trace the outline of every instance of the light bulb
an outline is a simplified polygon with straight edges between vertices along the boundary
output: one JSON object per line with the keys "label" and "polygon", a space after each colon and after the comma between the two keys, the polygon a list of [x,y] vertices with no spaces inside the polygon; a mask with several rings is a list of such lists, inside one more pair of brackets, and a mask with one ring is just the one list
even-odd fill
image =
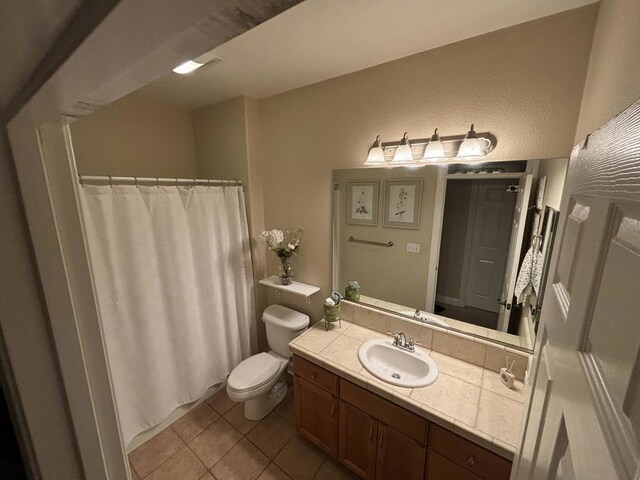
{"label": "light bulb", "polygon": [[411,163],[414,161],[410,143],[406,131],[401,139],[400,144],[395,151],[393,159],[393,163]]}
{"label": "light bulb", "polygon": [[380,136],[378,135],[372,147],[370,148],[367,159],[363,165],[381,165],[385,164],[384,152],[382,146]]}
{"label": "light bulb", "polygon": [[478,138],[474,129],[474,125],[472,124],[470,129],[460,147],[457,156],[459,159],[470,160],[481,159],[485,157],[485,151],[486,143],[485,139]]}
{"label": "light bulb", "polygon": [[194,62],[196,61],[190,60],[173,69],[173,72],[180,74],[187,74],[192,72],[204,65],[204,63]]}
{"label": "light bulb", "polygon": [[430,140],[425,149],[423,160],[438,160],[446,158],[443,145],[438,134],[438,129],[436,128]]}

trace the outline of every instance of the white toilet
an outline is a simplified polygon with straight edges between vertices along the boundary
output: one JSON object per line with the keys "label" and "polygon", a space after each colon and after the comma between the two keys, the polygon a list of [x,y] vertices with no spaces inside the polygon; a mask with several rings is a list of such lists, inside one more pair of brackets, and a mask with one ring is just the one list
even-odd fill
{"label": "white toilet", "polygon": [[266,329],[267,341],[271,350],[266,353],[259,353],[244,360],[234,368],[227,380],[227,392],[230,399],[236,402],[245,402],[244,411],[245,417],[250,420],[259,420],[263,418],[284,399],[287,391],[287,385],[285,381],[278,381],[287,368],[291,354],[288,344],[292,340],[306,330],[309,324],[309,316],[283,306],[275,304],[266,308],[262,316]]}

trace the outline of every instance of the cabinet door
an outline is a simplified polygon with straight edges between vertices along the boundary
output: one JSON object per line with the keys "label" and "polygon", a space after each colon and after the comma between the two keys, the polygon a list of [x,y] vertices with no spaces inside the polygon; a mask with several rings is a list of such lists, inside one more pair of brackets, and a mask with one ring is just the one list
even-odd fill
{"label": "cabinet door", "polygon": [[341,401],[339,416],[339,461],[362,478],[371,480],[375,479],[376,457],[377,420],[361,410]]}
{"label": "cabinet door", "polygon": [[303,436],[332,456],[337,457],[338,411],[338,401],[336,397],[299,376],[295,376],[294,392],[296,429]]}
{"label": "cabinet door", "polygon": [[457,465],[446,458],[433,451],[429,450],[426,476],[426,480],[482,480],[482,478]]}
{"label": "cabinet door", "polygon": [[426,448],[414,440],[395,429],[385,424],[379,422],[378,427],[378,440],[377,455],[376,480],[393,480],[397,479],[408,480],[420,480],[424,479],[425,467]]}

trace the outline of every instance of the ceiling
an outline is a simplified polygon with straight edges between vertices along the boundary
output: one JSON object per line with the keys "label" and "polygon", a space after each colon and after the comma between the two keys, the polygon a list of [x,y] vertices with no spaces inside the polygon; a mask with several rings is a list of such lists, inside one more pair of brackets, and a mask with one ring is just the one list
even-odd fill
{"label": "ceiling", "polygon": [[207,105],[240,95],[261,98],[304,86],[472,37],[595,2],[590,0],[405,0],[307,0],[298,5],[220,46],[212,51],[225,58],[222,62],[203,67],[188,76],[171,73],[138,91],[143,95],[190,109]]}
{"label": "ceiling", "polygon": [[61,33],[78,9],[82,4],[82,0],[32,0],[23,2],[0,1],[0,57],[2,61],[2,70],[0,74],[0,111],[4,109],[25,84],[31,74],[42,60],[56,37]]}

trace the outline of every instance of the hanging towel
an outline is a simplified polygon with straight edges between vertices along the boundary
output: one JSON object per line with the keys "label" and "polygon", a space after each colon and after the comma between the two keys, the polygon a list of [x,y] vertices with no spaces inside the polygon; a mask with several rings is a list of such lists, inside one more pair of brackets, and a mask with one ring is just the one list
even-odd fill
{"label": "hanging towel", "polygon": [[517,299],[517,304],[522,304],[526,297],[532,294],[539,295],[543,264],[543,254],[536,248],[532,246],[527,252],[521,266],[518,276],[514,293]]}

